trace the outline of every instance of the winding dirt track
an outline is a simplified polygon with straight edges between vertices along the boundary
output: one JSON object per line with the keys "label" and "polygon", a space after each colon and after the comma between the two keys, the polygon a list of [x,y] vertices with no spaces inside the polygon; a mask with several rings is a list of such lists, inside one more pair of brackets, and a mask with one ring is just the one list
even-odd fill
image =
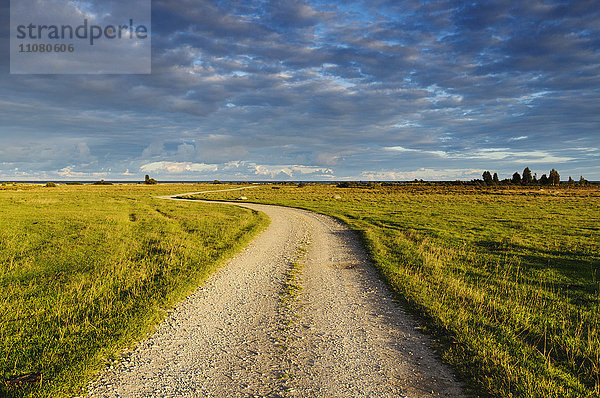
{"label": "winding dirt track", "polygon": [[[156,332],[119,365],[104,372],[89,388],[90,397],[117,397],[177,396],[194,397],[359,397],[396,397],[463,396],[462,388],[450,371],[432,352],[427,338],[416,329],[417,325],[393,300],[393,295],[381,281],[366,255],[356,235],[341,223],[329,217],[297,209],[266,205],[234,203],[240,206],[264,212],[271,218],[271,224],[251,244],[212,276],[199,290],[177,306]],[[281,296],[293,285],[301,286],[295,297]],[[302,264],[295,278],[288,275],[294,264]]]}

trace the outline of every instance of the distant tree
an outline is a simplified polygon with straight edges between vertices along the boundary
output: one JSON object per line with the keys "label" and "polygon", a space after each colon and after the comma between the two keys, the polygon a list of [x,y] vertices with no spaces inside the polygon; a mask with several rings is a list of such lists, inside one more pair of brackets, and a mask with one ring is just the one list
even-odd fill
{"label": "distant tree", "polygon": [[575,182],[571,176],[569,176],[568,183],[569,186],[573,186],[575,183]]}
{"label": "distant tree", "polygon": [[547,185],[549,184],[549,180],[546,174],[543,174],[540,178],[539,182],[543,185]]}
{"label": "distant tree", "polygon": [[492,180],[494,184],[498,184],[499,182],[498,174],[496,173],[494,173],[493,176]]}
{"label": "distant tree", "polygon": [[513,184],[521,184],[521,177],[519,173],[517,172],[515,172],[512,177],[512,180],[511,180]]}
{"label": "distant tree", "polygon": [[47,182],[45,185],[45,187],[56,187],[57,185],[56,183],[52,182]]}
{"label": "distant tree", "polygon": [[537,173],[534,173],[533,177],[533,181],[532,181],[535,185],[538,181],[537,176]]}
{"label": "distant tree", "polygon": [[213,184],[221,184],[221,181],[216,179],[213,181]]}
{"label": "distant tree", "polygon": [[556,186],[560,184],[560,176],[558,172],[553,168],[550,172],[549,177],[549,181],[551,185]]}
{"label": "distant tree", "polygon": [[523,172],[522,179],[522,183],[525,185],[531,184],[533,180],[531,172],[529,168],[527,167],[526,167]]}
{"label": "distant tree", "polygon": [[149,177],[149,175],[145,175],[145,179],[144,183],[147,184],[157,184],[158,182],[154,179]]}
{"label": "distant tree", "polygon": [[583,176],[580,176],[579,183],[582,186],[586,186],[588,182]]}
{"label": "distant tree", "polygon": [[483,179],[483,180],[487,185],[491,185],[493,180],[492,177],[491,173],[488,171],[484,171],[482,175]]}

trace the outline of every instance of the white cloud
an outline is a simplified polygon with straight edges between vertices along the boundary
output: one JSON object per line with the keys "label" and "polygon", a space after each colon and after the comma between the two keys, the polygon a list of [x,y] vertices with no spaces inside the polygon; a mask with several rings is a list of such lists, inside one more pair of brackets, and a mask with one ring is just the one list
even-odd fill
{"label": "white cloud", "polygon": [[154,156],[163,154],[164,152],[164,146],[162,142],[153,142],[143,150],[142,154],[142,158],[146,159]]}
{"label": "white cloud", "polygon": [[184,143],[177,146],[177,158],[181,159],[182,160],[193,160],[196,154],[196,150],[195,146],[191,144]]}
{"label": "white cloud", "polygon": [[254,174],[257,175],[273,178],[286,175],[291,178],[306,175],[316,175],[320,177],[329,176],[333,176],[333,171],[332,169],[313,166],[295,165],[263,165],[253,164]]}
{"label": "white cloud", "polygon": [[392,126],[392,127],[399,128],[406,128],[417,127],[421,127],[421,124],[418,123],[413,121],[407,120],[402,120],[404,121],[400,121],[393,125]]}
{"label": "white cloud", "polygon": [[488,149],[482,149],[463,155],[456,155],[455,158],[503,160],[515,163],[564,163],[575,159],[574,157],[558,156],[546,151],[539,150],[529,151],[515,151],[504,148],[490,148]]}
{"label": "white cloud", "polygon": [[171,174],[181,174],[193,172],[214,172],[218,170],[217,165],[213,164],[196,163],[188,162],[175,162],[162,161],[158,162],[153,162],[141,166],[140,170],[144,172],[165,172]]}
{"label": "white cloud", "polygon": [[271,179],[284,179],[305,176],[324,178],[335,178],[334,171],[329,168],[315,166],[295,165],[268,165],[258,164],[254,162],[240,161],[230,161],[223,164],[219,165],[218,169],[223,172],[234,173],[241,178],[245,178],[253,176],[258,176]]}
{"label": "white cloud", "polygon": [[86,161],[91,159],[91,152],[87,144],[83,142],[79,142],[81,143],[77,143],[76,148],[77,155],[79,159],[79,160]]}
{"label": "white cloud", "polygon": [[562,163],[577,159],[574,157],[558,156],[553,154],[548,151],[537,150],[531,151],[515,151],[508,148],[485,148],[468,151],[461,153],[437,150],[432,151],[407,148],[401,146],[383,147],[386,151],[409,152],[428,154],[434,155],[446,159],[474,159],[497,160],[502,160],[513,163],[522,163],[526,162],[535,163]]}
{"label": "white cloud", "polygon": [[365,171],[361,173],[361,179],[377,181],[391,180],[394,181],[405,181],[417,179],[432,180],[445,180],[454,179],[469,180],[480,177],[483,171],[484,170],[476,169],[440,169],[420,168],[416,170],[405,170],[407,171],[394,170]]}
{"label": "white cloud", "polygon": [[106,177],[108,173],[102,172],[86,172],[74,171],[76,165],[72,165],[58,170],[57,173],[58,175],[64,178],[93,178]]}
{"label": "white cloud", "polygon": [[416,152],[420,153],[431,154],[444,158],[448,158],[450,157],[447,152],[441,151],[436,150],[432,151],[423,150],[407,148],[400,146],[395,146],[391,147],[384,147],[384,150],[388,151],[409,152]]}

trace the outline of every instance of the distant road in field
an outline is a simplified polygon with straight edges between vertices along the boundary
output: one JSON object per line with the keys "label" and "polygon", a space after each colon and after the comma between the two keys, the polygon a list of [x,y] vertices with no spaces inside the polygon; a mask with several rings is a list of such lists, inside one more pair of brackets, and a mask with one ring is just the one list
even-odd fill
{"label": "distant road in field", "polygon": [[[151,337],[142,343],[124,362],[113,369],[108,369],[90,387],[90,395],[96,397],[146,397],[150,396],[223,397],[461,397],[464,391],[451,372],[430,349],[428,338],[418,330],[418,324],[398,305],[370,262],[357,235],[336,219],[299,209],[247,203],[230,203],[266,213],[272,222],[249,246],[219,269],[199,290],[177,306]],[[164,199],[182,200],[170,195]]]}
{"label": "distant road in field", "polygon": [[185,200],[183,199],[178,199],[178,197],[200,194],[208,193],[221,192],[241,190],[256,188],[260,187],[260,185],[255,185],[251,186],[248,186],[233,188],[222,189],[202,191],[178,194],[176,195],[159,196],[157,197],[161,199],[174,200]]}

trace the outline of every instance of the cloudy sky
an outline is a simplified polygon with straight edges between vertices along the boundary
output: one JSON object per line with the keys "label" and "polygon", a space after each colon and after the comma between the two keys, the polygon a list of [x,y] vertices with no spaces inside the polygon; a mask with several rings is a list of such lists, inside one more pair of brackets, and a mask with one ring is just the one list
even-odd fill
{"label": "cloudy sky", "polygon": [[[479,179],[483,170],[497,171],[502,179],[527,166],[540,175],[556,167],[563,178],[584,176],[590,180],[600,180],[600,14],[597,0],[565,2],[539,1],[470,2],[394,0],[338,1],[278,0],[160,0],[152,2],[152,73],[148,75],[10,75],[8,56],[0,57],[0,180],[139,180],[146,173],[160,180],[340,180]],[[0,0],[0,50],[9,54],[9,0]],[[73,2],[92,14],[99,2]]]}

